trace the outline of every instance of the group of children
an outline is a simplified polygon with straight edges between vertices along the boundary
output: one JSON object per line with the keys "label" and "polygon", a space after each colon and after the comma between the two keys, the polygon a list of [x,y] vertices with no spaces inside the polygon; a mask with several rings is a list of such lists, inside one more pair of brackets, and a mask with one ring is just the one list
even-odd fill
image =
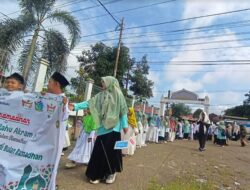
{"label": "group of children", "polygon": [[77,139],[75,146],[73,150],[69,155],[68,158],[71,162],[66,163],[66,168],[73,168],[77,166],[77,164],[85,164],[87,165],[90,159],[91,155],[94,145],[96,135],[95,132],[97,127],[89,110],[90,109],[85,109],[84,111],[84,115],[82,119],[83,120],[77,120],[76,126],[80,128],[80,133]]}
{"label": "group of children", "polygon": [[[64,95],[63,91],[65,87],[69,84],[68,80],[60,73],[58,72],[54,72],[52,76],[50,77],[47,88],[47,92],[49,93],[63,96],[64,111],[63,116],[64,117],[60,118],[60,123],[62,123],[63,127],[61,128],[66,129],[68,116],[69,111],[67,106],[68,100]],[[9,76],[5,78],[4,84],[3,86],[7,91],[12,92],[18,92],[25,93],[28,91],[24,90],[25,85],[25,81],[21,74],[15,73],[14,73]],[[56,183],[54,179],[51,179],[51,184],[57,188]],[[59,143],[58,148],[61,149],[63,148],[62,143]],[[56,171],[58,166],[59,165],[55,166],[55,173]],[[42,95],[46,94],[44,93],[46,92],[41,92]],[[62,142],[65,140],[61,141]]]}
{"label": "group of children", "polygon": [[[113,183],[117,172],[121,172],[122,168],[121,164],[122,162],[119,152],[113,150],[113,144],[118,140],[123,140],[128,141],[128,148],[122,150],[123,156],[132,155],[135,153],[136,148],[147,146],[146,143],[165,143],[168,141],[172,142],[176,139],[199,139],[199,150],[204,152],[206,141],[214,137],[214,142],[220,146],[225,146],[228,135],[228,131],[223,121],[211,125],[207,116],[204,111],[201,114],[198,122],[183,120],[177,120],[172,117],[167,117],[155,115],[151,116],[144,115],[139,109],[136,113],[133,107],[128,108],[128,114],[123,114],[123,116],[117,124],[113,126],[117,121],[117,119],[111,122],[110,118],[106,118],[104,123],[107,125],[113,125],[111,129],[102,127],[102,124],[96,124],[96,118],[99,115],[95,115],[95,120],[91,114],[89,107],[93,110],[93,107],[97,110],[100,110],[96,113],[102,112],[103,108],[98,106],[107,105],[105,104],[95,104],[101,102],[93,97],[93,106],[92,107],[92,101],[74,104],[72,109],[77,110],[83,107],[84,109],[84,115],[82,119],[77,121],[77,125],[81,128],[80,134],[73,150],[68,157],[70,161],[66,164],[66,168],[74,168],[78,163],[87,165],[91,162],[91,166],[87,169],[86,174],[90,179],[90,183],[96,184],[100,182],[100,176],[104,176],[106,180],[106,183]],[[56,71],[51,77],[48,84],[48,88],[47,92],[59,95],[64,95],[63,90],[69,83],[65,77]],[[9,91],[24,91],[25,82],[22,76],[17,73],[15,73],[6,78],[4,87]],[[106,158],[114,168],[108,170],[104,169],[101,173],[95,169],[95,164],[107,165],[99,161],[99,156],[104,151]],[[246,146],[246,129],[242,126],[235,135],[240,137],[242,146]],[[121,104],[119,109],[121,109],[125,113],[126,104],[122,102],[118,102],[117,105]],[[111,79],[116,82],[105,82],[107,86],[110,84],[115,84],[118,82],[110,76],[102,79]],[[109,88],[106,88],[108,96],[117,96],[112,94]],[[125,119],[129,125],[125,130],[121,130],[121,127],[126,126]],[[114,155],[118,156],[119,160],[111,160]],[[113,92],[120,94],[120,90],[116,84],[118,90]],[[67,105],[67,98],[65,98],[63,104]],[[100,93],[100,100],[106,100],[101,97],[104,95]],[[96,152],[93,157],[92,152]],[[238,129],[235,125],[234,130]],[[94,146],[97,142],[98,146]],[[65,122],[65,129],[67,124]],[[121,125],[120,123],[125,123]]]}

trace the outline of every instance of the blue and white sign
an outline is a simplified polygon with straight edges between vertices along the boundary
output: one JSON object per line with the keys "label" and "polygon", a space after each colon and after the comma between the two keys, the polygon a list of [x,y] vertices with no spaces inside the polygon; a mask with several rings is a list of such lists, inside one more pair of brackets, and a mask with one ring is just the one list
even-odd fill
{"label": "blue and white sign", "polygon": [[128,148],[128,141],[116,141],[114,149],[120,150],[118,149],[124,149]]}

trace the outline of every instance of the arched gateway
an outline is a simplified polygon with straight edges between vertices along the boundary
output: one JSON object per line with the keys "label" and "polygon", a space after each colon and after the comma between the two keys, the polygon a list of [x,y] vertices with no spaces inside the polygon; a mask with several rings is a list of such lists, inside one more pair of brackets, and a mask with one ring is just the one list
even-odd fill
{"label": "arched gateway", "polygon": [[193,92],[183,89],[172,93],[169,93],[168,97],[164,97],[164,96],[161,97],[160,106],[160,115],[164,115],[165,109],[166,108],[165,104],[170,103],[178,103],[193,104],[197,104],[202,105],[204,106],[204,110],[208,115],[209,111],[209,97],[207,96],[204,97],[206,98],[199,98],[198,95]]}

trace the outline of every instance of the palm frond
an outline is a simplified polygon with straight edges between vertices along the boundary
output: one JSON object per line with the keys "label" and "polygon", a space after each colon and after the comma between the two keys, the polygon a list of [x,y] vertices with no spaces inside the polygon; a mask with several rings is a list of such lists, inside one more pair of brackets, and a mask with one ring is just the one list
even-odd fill
{"label": "palm frond", "polygon": [[[32,65],[29,74],[29,78],[27,82],[27,85],[30,86],[34,81],[32,80],[34,77],[38,68],[40,59],[41,52],[39,50],[39,46],[37,45],[36,44],[34,54],[32,58]],[[18,61],[18,66],[20,71],[23,71],[23,69],[27,61],[28,56],[31,44],[32,39],[29,39],[29,40],[25,42],[23,49],[21,53],[21,55]]]}
{"label": "palm frond", "polygon": [[48,31],[45,31],[45,38],[43,42],[42,53],[42,58],[47,59],[49,62],[49,67],[47,73],[47,74],[49,77],[52,73],[53,72],[57,71],[63,73],[66,71],[67,62],[67,58],[70,52],[68,43],[66,38],[64,38],[63,34],[58,31],[52,29]]}
{"label": "palm frond", "polygon": [[12,19],[6,19],[1,22],[0,27],[1,25],[0,32],[0,48],[4,50],[9,51],[12,53],[19,47],[23,44],[25,35],[26,35],[33,29],[35,25],[35,21],[34,17],[30,14],[26,15],[23,15],[19,16],[16,20]]}
{"label": "palm frond", "polygon": [[20,0],[20,2],[19,4],[21,8],[23,14],[34,14],[32,15],[39,17],[36,19],[41,20],[38,18],[41,18],[45,16],[48,12],[50,12],[55,2],[55,0]]}
{"label": "palm frond", "polygon": [[0,49],[0,73],[6,73],[4,72],[9,71],[10,67],[9,69],[9,63],[8,65],[10,58],[10,52],[3,50]]}
{"label": "palm frond", "polygon": [[57,10],[53,12],[46,18],[48,18],[52,20],[56,20],[56,21],[64,23],[68,30],[70,34],[71,38],[70,49],[73,49],[76,45],[80,38],[80,34],[81,35],[79,22],[68,12],[66,11],[61,11]]}

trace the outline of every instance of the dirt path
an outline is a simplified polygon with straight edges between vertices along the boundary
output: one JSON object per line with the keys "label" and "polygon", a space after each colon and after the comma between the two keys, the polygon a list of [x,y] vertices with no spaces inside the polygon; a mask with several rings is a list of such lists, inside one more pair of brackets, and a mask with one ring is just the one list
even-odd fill
{"label": "dirt path", "polygon": [[161,184],[166,184],[169,182],[178,178],[192,178],[201,181],[208,180],[213,182],[218,188],[214,189],[239,189],[250,190],[250,146],[243,148],[239,146],[239,142],[230,142],[230,146],[224,147],[218,147],[209,142],[207,144],[207,149],[204,153],[197,150],[198,145],[198,141],[176,141],[172,143],[160,144],[149,144],[146,148],[137,149],[134,156],[123,158],[124,168],[123,172],[118,174],[116,182],[110,186],[103,183],[95,185],[89,184],[85,176],[86,166],[79,166],[73,169],[65,169],[64,166],[67,161],[66,159],[68,154],[71,150],[67,151],[65,156],[61,160],[58,177],[58,183],[60,186],[60,190],[114,190],[143,190],[148,188],[150,182],[154,180]]}

